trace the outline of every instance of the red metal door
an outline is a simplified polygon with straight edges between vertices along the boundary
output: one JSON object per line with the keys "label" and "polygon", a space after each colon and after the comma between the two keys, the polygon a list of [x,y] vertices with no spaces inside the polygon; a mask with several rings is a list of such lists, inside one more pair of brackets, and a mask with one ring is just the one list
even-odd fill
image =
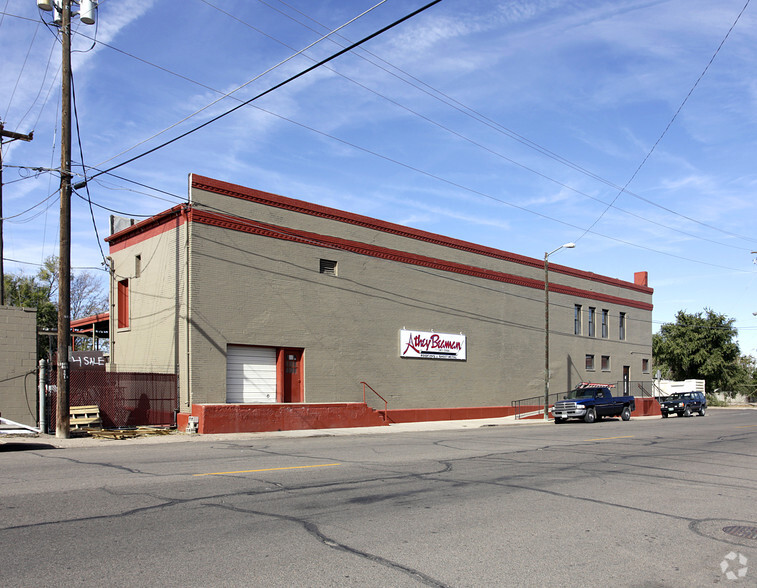
{"label": "red metal door", "polygon": [[284,387],[283,402],[292,403],[303,402],[302,371],[302,359],[303,351],[300,349],[284,349],[284,370],[283,381]]}

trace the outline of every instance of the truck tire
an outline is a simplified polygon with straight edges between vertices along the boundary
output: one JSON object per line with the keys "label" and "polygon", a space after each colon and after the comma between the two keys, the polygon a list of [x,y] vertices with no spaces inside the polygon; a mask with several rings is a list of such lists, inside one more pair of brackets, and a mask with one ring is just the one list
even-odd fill
{"label": "truck tire", "polygon": [[662,412],[661,414],[662,418],[668,418],[668,414],[666,412]]}
{"label": "truck tire", "polygon": [[556,416],[554,420],[555,424],[560,424],[564,423],[566,419],[561,418],[557,417]]}
{"label": "truck tire", "polygon": [[621,419],[624,421],[629,421],[631,417],[631,412],[630,408],[627,406],[623,408],[621,415]]}
{"label": "truck tire", "polygon": [[683,412],[683,416],[688,418],[689,417],[691,416],[691,411],[690,407],[686,406]]}
{"label": "truck tire", "polygon": [[591,409],[588,409],[584,417],[584,421],[587,423],[594,423],[596,419],[596,415],[595,411],[592,407]]}

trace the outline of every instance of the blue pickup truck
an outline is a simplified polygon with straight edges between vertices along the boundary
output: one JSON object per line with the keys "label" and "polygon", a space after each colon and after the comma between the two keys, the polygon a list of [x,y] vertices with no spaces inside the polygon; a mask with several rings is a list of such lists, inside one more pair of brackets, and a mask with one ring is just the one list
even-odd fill
{"label": "blue pickup truck", "polygon": [[631,414],[635,407],[635,400],[633,396],[613,396],[610,389],[610,385],[585,383],[578,386],[567,394],[564,399],[556,402],[551,410],[556,424],[562,423],[571,418],[582,419],[589,424],[603,417],[611,417],[620,416],[622,420],[627,421],[631,418]]}

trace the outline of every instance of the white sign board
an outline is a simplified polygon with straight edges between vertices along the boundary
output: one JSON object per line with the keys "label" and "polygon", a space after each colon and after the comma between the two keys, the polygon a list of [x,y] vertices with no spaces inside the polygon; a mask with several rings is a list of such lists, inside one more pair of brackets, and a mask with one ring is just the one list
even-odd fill
{"label": "white sign board", "polygon": [[461,334],[449,334],[406,330],[402,329],[400,333],[400,356],[404,358],[466,360],[466,336]]}

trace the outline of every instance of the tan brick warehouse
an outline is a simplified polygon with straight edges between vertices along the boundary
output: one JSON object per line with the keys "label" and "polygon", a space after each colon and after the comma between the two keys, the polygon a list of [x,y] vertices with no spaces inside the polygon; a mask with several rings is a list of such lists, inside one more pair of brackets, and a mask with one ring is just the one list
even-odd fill
{"label": "tan brick warehouse", "polygon": [[[361,402],[363,380],[387,398],[391,409],[509,406],[511,400],[544,394],[544,261],[191,174],[189,201],[108,237],[111,261],[111,369],[176,372],[179,376],[181,412],[201,403]],[[564,391],[581,381],[651,380],[652,293],[643,271],[630,282],[550,263],[551,391]],[[408,333],[433,333],[463,341],[465,357],[404,357],[400,338]]]}

